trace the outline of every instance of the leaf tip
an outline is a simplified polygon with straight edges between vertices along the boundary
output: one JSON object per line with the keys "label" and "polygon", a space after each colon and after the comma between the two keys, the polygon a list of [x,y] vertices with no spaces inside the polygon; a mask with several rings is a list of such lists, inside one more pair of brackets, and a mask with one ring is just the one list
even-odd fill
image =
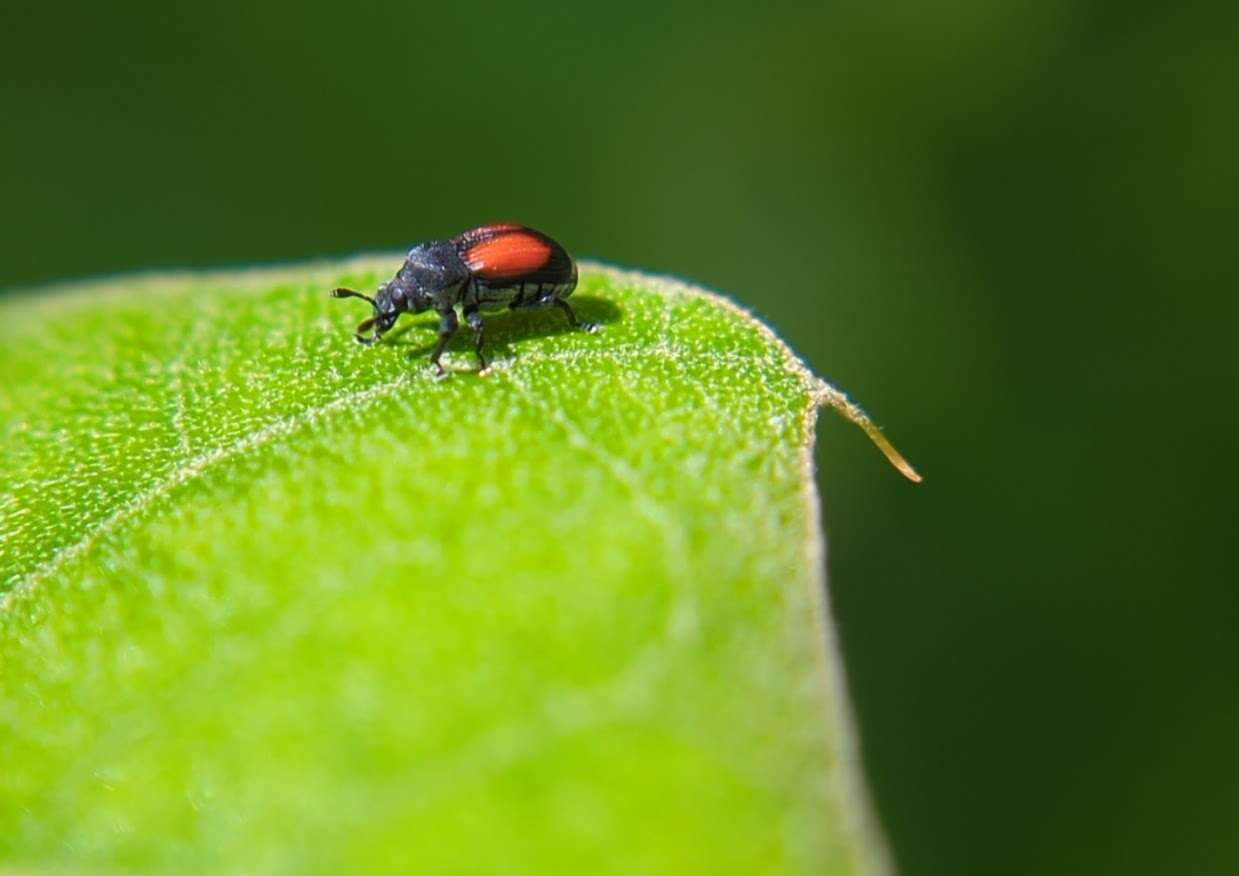
{"label": "leaf tip", "polygon": [[899,451],[893,445],[867,415],[843,393],[824,381],[820,381],[815,397],[816,405],[832,407],[847,419],[862,429],[898,472],[913,483],[922,483],[924,479]]}

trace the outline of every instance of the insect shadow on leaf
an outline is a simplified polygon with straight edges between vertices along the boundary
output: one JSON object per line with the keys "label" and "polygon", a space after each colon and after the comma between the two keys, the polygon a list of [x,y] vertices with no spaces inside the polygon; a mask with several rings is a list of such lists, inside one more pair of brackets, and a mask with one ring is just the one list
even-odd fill
{"label": "insect shadow on leaf", "polygon": [[[513,345],[528,340],[576,333],[578,330],[566,322],[554,308],[541,309],[511,310],[487,314],[487,348],[503,358],[511,355]],[[439,324],[433,315],[420,315],[415,318],[406,318],[406,322],[386,335],[382,344],[410,348],[408,354],[411,359],[423,357],[435,347],[434,336],[423,342],[421,336],[422,331],[434,331]],[[622,311],[614,302],[597,296],[582,295],[573,297],[574,307],[581,320],[604,326],[622,321]],[[448,351],[466,351],[472,348],[472,340],[463,332],[459,332],[448,345]],[[417,337],[409,338],[416,331]]]}

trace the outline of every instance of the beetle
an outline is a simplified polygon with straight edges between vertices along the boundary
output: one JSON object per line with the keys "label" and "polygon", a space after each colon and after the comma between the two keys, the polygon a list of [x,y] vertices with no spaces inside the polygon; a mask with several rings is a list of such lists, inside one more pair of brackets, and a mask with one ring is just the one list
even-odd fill
{"label": "beetle", "polygon": [[470,229],[443,241],[428,241],[415,245],[391,281],[381,284],[374,298],[348,288],[335,288],[330,295],[335,298],[359,298],[371,303],[374,315],[362,321],[355,330],[356,339],[367,346],[376,343],[394,324],[402,312],[420,313],[433,308],[439,315],[438,341],[429,359],[439,376],[445,373],[439,359],[459,326],[455,307],[460,306],[465,322],[473,330],[475,351],[483,371],[489,366],[484,351],[484,323],[480,312],[507,309],[557,308],[563,311],[571,327],[593,333],[598,325],[580,321],[567,299],[576,287],[578,275],[575,263],[562,246],[544,233],[519,224],[492,224]]}

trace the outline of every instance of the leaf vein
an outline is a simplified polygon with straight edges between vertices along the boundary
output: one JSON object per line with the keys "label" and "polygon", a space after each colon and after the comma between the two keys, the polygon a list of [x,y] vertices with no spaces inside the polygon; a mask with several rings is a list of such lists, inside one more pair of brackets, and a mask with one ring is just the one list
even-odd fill
{"label": "leaf vein", "polygon": [[345,410],[360,408],[375,400],[388,396],[408,381],[408,376],[403,374],[392,380],[339,396],[321,405],[269,423],[240,437],[229,444],[200,454],[175,469],[153,486],[119,505],[105,518],[87,530],[79,540],[56,551],[53,555],[18,579],[13,587],[0,597],[0,612],[6,611],[19,596],[30,591],[70,561],[90,550],[99,540],[128,520],[139,515],[177,488],[197,478],[214,466],[266,445],[319,420]]}

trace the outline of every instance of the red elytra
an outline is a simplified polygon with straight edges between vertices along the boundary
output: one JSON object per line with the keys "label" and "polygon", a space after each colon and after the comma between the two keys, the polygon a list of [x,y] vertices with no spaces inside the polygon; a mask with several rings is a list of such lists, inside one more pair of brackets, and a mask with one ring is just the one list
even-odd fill
{"label": "red elytra", "polygon": [[514,280],[555,280],[570,264],[570,259],[554,241],[539,232],[521,225],[497,224],[473,229],[459,236],[456,240],[461,257],[471,274],[489,284],[494,284]]}

